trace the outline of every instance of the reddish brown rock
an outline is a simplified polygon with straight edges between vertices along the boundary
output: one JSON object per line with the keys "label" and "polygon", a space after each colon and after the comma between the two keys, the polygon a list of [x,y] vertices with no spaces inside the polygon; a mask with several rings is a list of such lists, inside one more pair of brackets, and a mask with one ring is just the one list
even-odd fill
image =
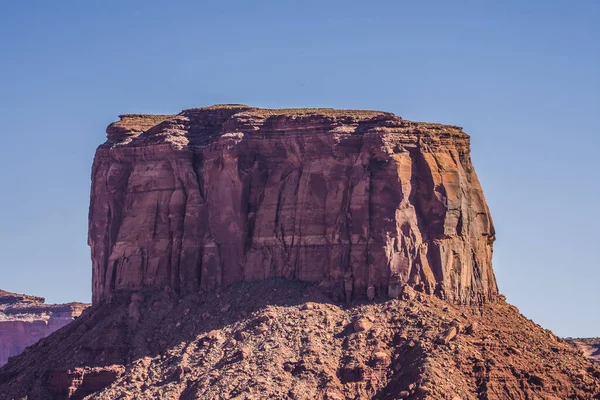
{"label": "reddish brown rock", "polygon": [[[479,399],[497,400],[564,399],[598,399],[600,395],[600,365],[595,365],[570,344],[549,335],[547,331],[521,315],[503,301],[474,305],[452,305],[434,296],[422,295],[410,302],[399,300],[363,302],[349,306],[333,302],[313,286],[292,280],[275,279],[252,283],[241,283],[224,288],[219,297],[213,292],[180,296],[148,291],[139,305],[142,318],[133,330],[126,325],[132,296],[115,295],[111,303],[99,303],[71,324],[39,342],[0,369],[0,400],[29,399],[156,399],[323,399],[336,398],[361,399],[391,399],[406,398],[418,400]],[[446,346],[435,343],[437,334],[457,325],[454,321],[479,326],[470,334],[457,334]],[[351,326],[358,318],[369,319],[372,329],[356,334]],[[224,302],[247,316],[240,318],[218,312]],[[265,334],[258,335],[251,333],[256,325],[268,328]],[[214,316],[206,321],[201,318],[204,312]],[[152,307],[158,300],[164,306],[157,310]],[[307,303],[319,306],[304,307]]]}
{"label": "reddish brown rock", "polygon": [[354,332],[362,332],[370,330],[372,328],[372,324],[368,319],[364,318],[358,318],[360,319],[356,319],[353,323],[353,328]]}
{"label": "reddish brown rock", "polygon": [[[94,161],[89,241],[92,248],[94,305],[79,319],[32,346],[0,368],[0,399],[197,399],[233,398],[356,399],[595,399],[600,399],[600,369],[578,350],[526,318],[498,294],[490,262],[494,232],[485,202],[469,158],[468,137],[457,127],[408,122],[384,112],[322,110],[264,110],[241,106],[218,106],[185,111],[176,116],[126,116],[108,128],[108,142],[99,148]],[[359,298],[379,301],[348,301]]]}
{"label": "reddish brown rock", "polygon": [[498,294],[491,263],[494,230],[489,212],[469,155],[469,138],[459,127],[407,121],[387,112],[322,109],[265,110],[237,104],[186,110],[175,116],[125,115],[107,128],[108,141],[98,148],[93,165],[89,233],[93,265],[93,302],[108,299],[113,291],[163,287],[181,294],[215,288],[237,282],[280,277],[317,283],[337,299],[383,296],[398,297],[400,285],[406,283],[417,289],[459,303],[482,303]]}
{"label": "reddish brown rock", "polygon": [[453,326],[452,326],[445,330],[444,332],[440,333],[436,339],[436,342],[440,344],[448,344],[451,340],[455,339],[458,333],[458,331],[457,327]]}
{"label": "reddish brown rock", "polygon": [[571,344],[574,345],[582,351],[585,356],[596,362],[600,364],[600,338],[566,338],[565,340]]}
{"label": "reddish brown rock", "polygon": [[72,321],[86,308],[87,304],[75,303],[58,305],[44,304],[45,298],[16,294],[0,290],[0,366],[4,365],[10,357],[18,355],[27,347],[31,345]]}
{"label": "reddish brown rock", "polygon": [[90,394],[97,392],[114,383],[123,373],[125,369],[122,365],[112,365],[112,366],[89,368],[90,367],[80,368],[75,368],[71,370],[63,371],[51,371],[46,378],[45,386],[52,395],[58,398],[63,398],[73,400],[79,400]]}

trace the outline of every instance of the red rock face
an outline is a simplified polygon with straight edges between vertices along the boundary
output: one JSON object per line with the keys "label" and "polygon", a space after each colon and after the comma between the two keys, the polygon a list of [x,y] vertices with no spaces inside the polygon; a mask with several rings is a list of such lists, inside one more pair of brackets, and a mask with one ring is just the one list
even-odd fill
{"label": "red rock face", "polygon": [[45,386],[48,388],[49,392],[58,398],[65,398],[71,400],[77,400],[82,399],[86,396],[101,390],[113,383],[123,374],[125,368],[120,365],[114,365],[110,366],[92,368],[88,367],[82,368],[76,368],[66,371],[51,371],[48,375]]}
{"label": "red rock face", "polygon": [[457,303],[480,303],[493,298],[498,292],[491,264],[494,227],[469,154],[469,138],[459,127],[410,122],[385,112],[320,109],[267,110],[233,105],[186,110],[175,116],[126,115],[107,129],[108,141],[98,148],[93,165],[89,229],[93,266],[93,302],[108,299],[113,291],[168,288],[179,293],[209,290],[236,282],[280,277],[318,283],[337,299],[381,296],[398,297],[403,283]]}
{"label": "red rock face", "polygon": [[10,357],[18,355],[27,347],[31,345],[72,321],[76,317],[80,315],[87,305],[78,303],[58,305],[46,305],[43,298],[10,293],[0,290],[0,366],[4,365]]}

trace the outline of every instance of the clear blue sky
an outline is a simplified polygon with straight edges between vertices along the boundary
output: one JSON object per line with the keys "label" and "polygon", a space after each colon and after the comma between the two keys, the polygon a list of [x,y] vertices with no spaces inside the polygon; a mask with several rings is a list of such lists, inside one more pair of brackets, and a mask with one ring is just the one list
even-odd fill
{"label": "clear blue sky", "polygon": [[405,118],[461,125],[472,137],[472,155],[496,223],[495,268],[501,292],[528,317],[561,335],[600,336],[600,262],[598,236],[600,221],[600,1],[501,1],[281,1],[4,1],[0,7],[0,241],[0,285],[2,289],[44,296],[51,302],[90,301],[91,266],[86,235],[91,163],[96,146],[105,140],[104,127],[123,113],[175,113],[182,109],[219,103],[242,103],[266,107],[316,106],[379,109],[393,112]]}

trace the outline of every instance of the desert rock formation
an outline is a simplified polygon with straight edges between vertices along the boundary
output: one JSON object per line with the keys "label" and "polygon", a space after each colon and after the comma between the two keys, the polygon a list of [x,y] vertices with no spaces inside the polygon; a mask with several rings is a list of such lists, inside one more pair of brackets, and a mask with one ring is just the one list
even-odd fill
{"label": "desert rock formation", "polygon": [[57,305],[44,304],[44,298],[32,296],[16,294],[0,290],[0,366],[4,365],[8,359],[21,353],[24,349],[72,321],[88,306],[81,303],[73,303]]}
{"label": "desert rock formation", "polygon": [[600,364],[600,338],[566,338],[565,340],[570,343],[574,345],[582,351],[585,356]]}
{"label": "desert rock formation", "polygon": [[316,283],[336,299],[395,297],[404,282],[425,293],[433,293],[450,301],[466,304],[486,302],[498,294],[491,262],[494,229],[486,202],[469,155],[469,137],[459,127],[407,121],[387,112],[325,109],[292,109],[270,110],[238,105],[220,105],[187,110],[173,116],[125,115],[107,128],[108,141],[99,147],[93,163],[89,234],[93,265],[93,300],[95,304],[119,290],[168,289],[180,294],[210,290],[238,282],[280,277]]}
{"label": "desert rock formation", "polygon": [[152,398],[170,400],[213,399],[294,399],[298,400],[333,399],[409,399],[464,400],[597,399],[600,394],[600,366],[589,361],[574,347],[520,315],[514,307],[501,300],[476,306],[450,304],[434,296],[412,291],[408,285],[398,300],[356,303],[351,308],[332,301],[314,285],[283,279],[270,279],[264,281],[231,285],[220,293],[210,292],[180,295],[163,291],[115,295],[110,304],[102,303],[92,307],[73,323],[31,347],[0,370],[0,399],[65,399],[128,400]]}
{"label": "desert rock formation", "polygon": [[25,399],[265,399],[411,399],[460,400],[600,399],[600,368],[576,348],[524,317],[498,293],[491,262],[494,227],[469,154],[469,137],[458,127],[407,121],[386,112],[319,109],[266,110],[239,105],[222,105],[184,111],[172,116],[125,115],[107,128],[108,141],[99,147],[93,163],[89,231],[93,268],[93,305],[72,323],[32,346],[0,368],[0,400]]}

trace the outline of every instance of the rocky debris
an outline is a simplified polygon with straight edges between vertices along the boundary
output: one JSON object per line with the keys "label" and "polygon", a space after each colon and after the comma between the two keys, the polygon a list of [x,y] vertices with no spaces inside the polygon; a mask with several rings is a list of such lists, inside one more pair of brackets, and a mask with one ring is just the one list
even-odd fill
{"label": "rocky debris", "polygon": [[[260,282],[233,284],[218,295],[213,292],[197,293],[180,296],[162,291],[146,291],[139,297],[126,292],[115,295],[111,302],[95,305],[72,323],[34,345],[0,369],[0,400],[28,397],[32,399],[129,399],[150,398],[173,399],[251,399],[274,398],[309,399],[499,399],[596,399],[600,394],[600,367],[582,356],[579,350],[523,317],[504,301],[468,306],[450,305],[435,296],[421,294],[410,302],[399,299],[376,302],[356,302],[350,306],[333,301],[317,287],[304,283],[282,279],[271,279]],[[133,329],[127,323],[131,303],[139,301],[141,319]],[[437,343],[438,334],[454,328],[458,334],[442,346]],[[354,325],[367,322],[370,328],[356,333]],[[264,334],[255,334],[256,327],[265,327]],[[230,305],[230,312],[221,313],[224,304]],[[203,319],[201,314],[210,314],[211,318]]]}
{"label": "rocky debris", "polygon": [[73,303],[57,305],[45,304],[45,298],[12,293],[0,290],[0,366],[4,365],[10,357],[16,356],[29,346],[72,321],[89,305],[80,303]]}
{"label": "rocky debris", "polygon": [[465,331],[466,334],[473,334],[477,329],[477,322],[473,322],[466,326]]}
{"label": "rocky debris", "polygon": [[325,109],[263,109],[240,105],[220,105],[186,110],[176,115],[125,115],[107,128],[107,142],[98,147],[93,163],[89,231],[93,268],[93,300],[95,304],[121,290],[164,289],[183,294],[212,290],[234,283],[280,277],[316,283],[337,301],[350,301],[356,298],[398,298],[402,285],[458,303],[477,304],[496,298],[497,288],[491,264],[492,246],[495,235],[492,220],[470,158],[469,137],[460,127],[408,121],[387,112]]}
{"label": "rocky debris", "polygon": [[370,330],[373,324],[367,319],[365,318],[357,318],[353,323],[353,328],[355,333],[364,332]]}
{"label": "rocky debris", "polygon": [[114,365],[111,366],[91,368],[87,367],[81,368],[76,368],[66,371],[52,371],[48,374],[45,382],[45,386],[52,395],[61,398],[67,398],[73,400],[79,400],[90,394],[100,391],[115,382],[123,373],[125,369],[122,365]]}
{"label": "rocky debris", "polygon": [[451,326],[437,337],[436,340],[437,343],[447,345],[451,340],[455,339],[458,334],[458,330],[456,326]]}
{"label": "rocky debris", "polygon": [[585,356],[596,362],[600,364],[600,338],[567,338],[564,340],[575,346],[581,350]]}
{"label": "rocky debris", "polygon": [[416,293],[414,289],[410,286],[405,284],[402,288],[401,294],[401,298],[406,301],[411,301],[416,297]]}

